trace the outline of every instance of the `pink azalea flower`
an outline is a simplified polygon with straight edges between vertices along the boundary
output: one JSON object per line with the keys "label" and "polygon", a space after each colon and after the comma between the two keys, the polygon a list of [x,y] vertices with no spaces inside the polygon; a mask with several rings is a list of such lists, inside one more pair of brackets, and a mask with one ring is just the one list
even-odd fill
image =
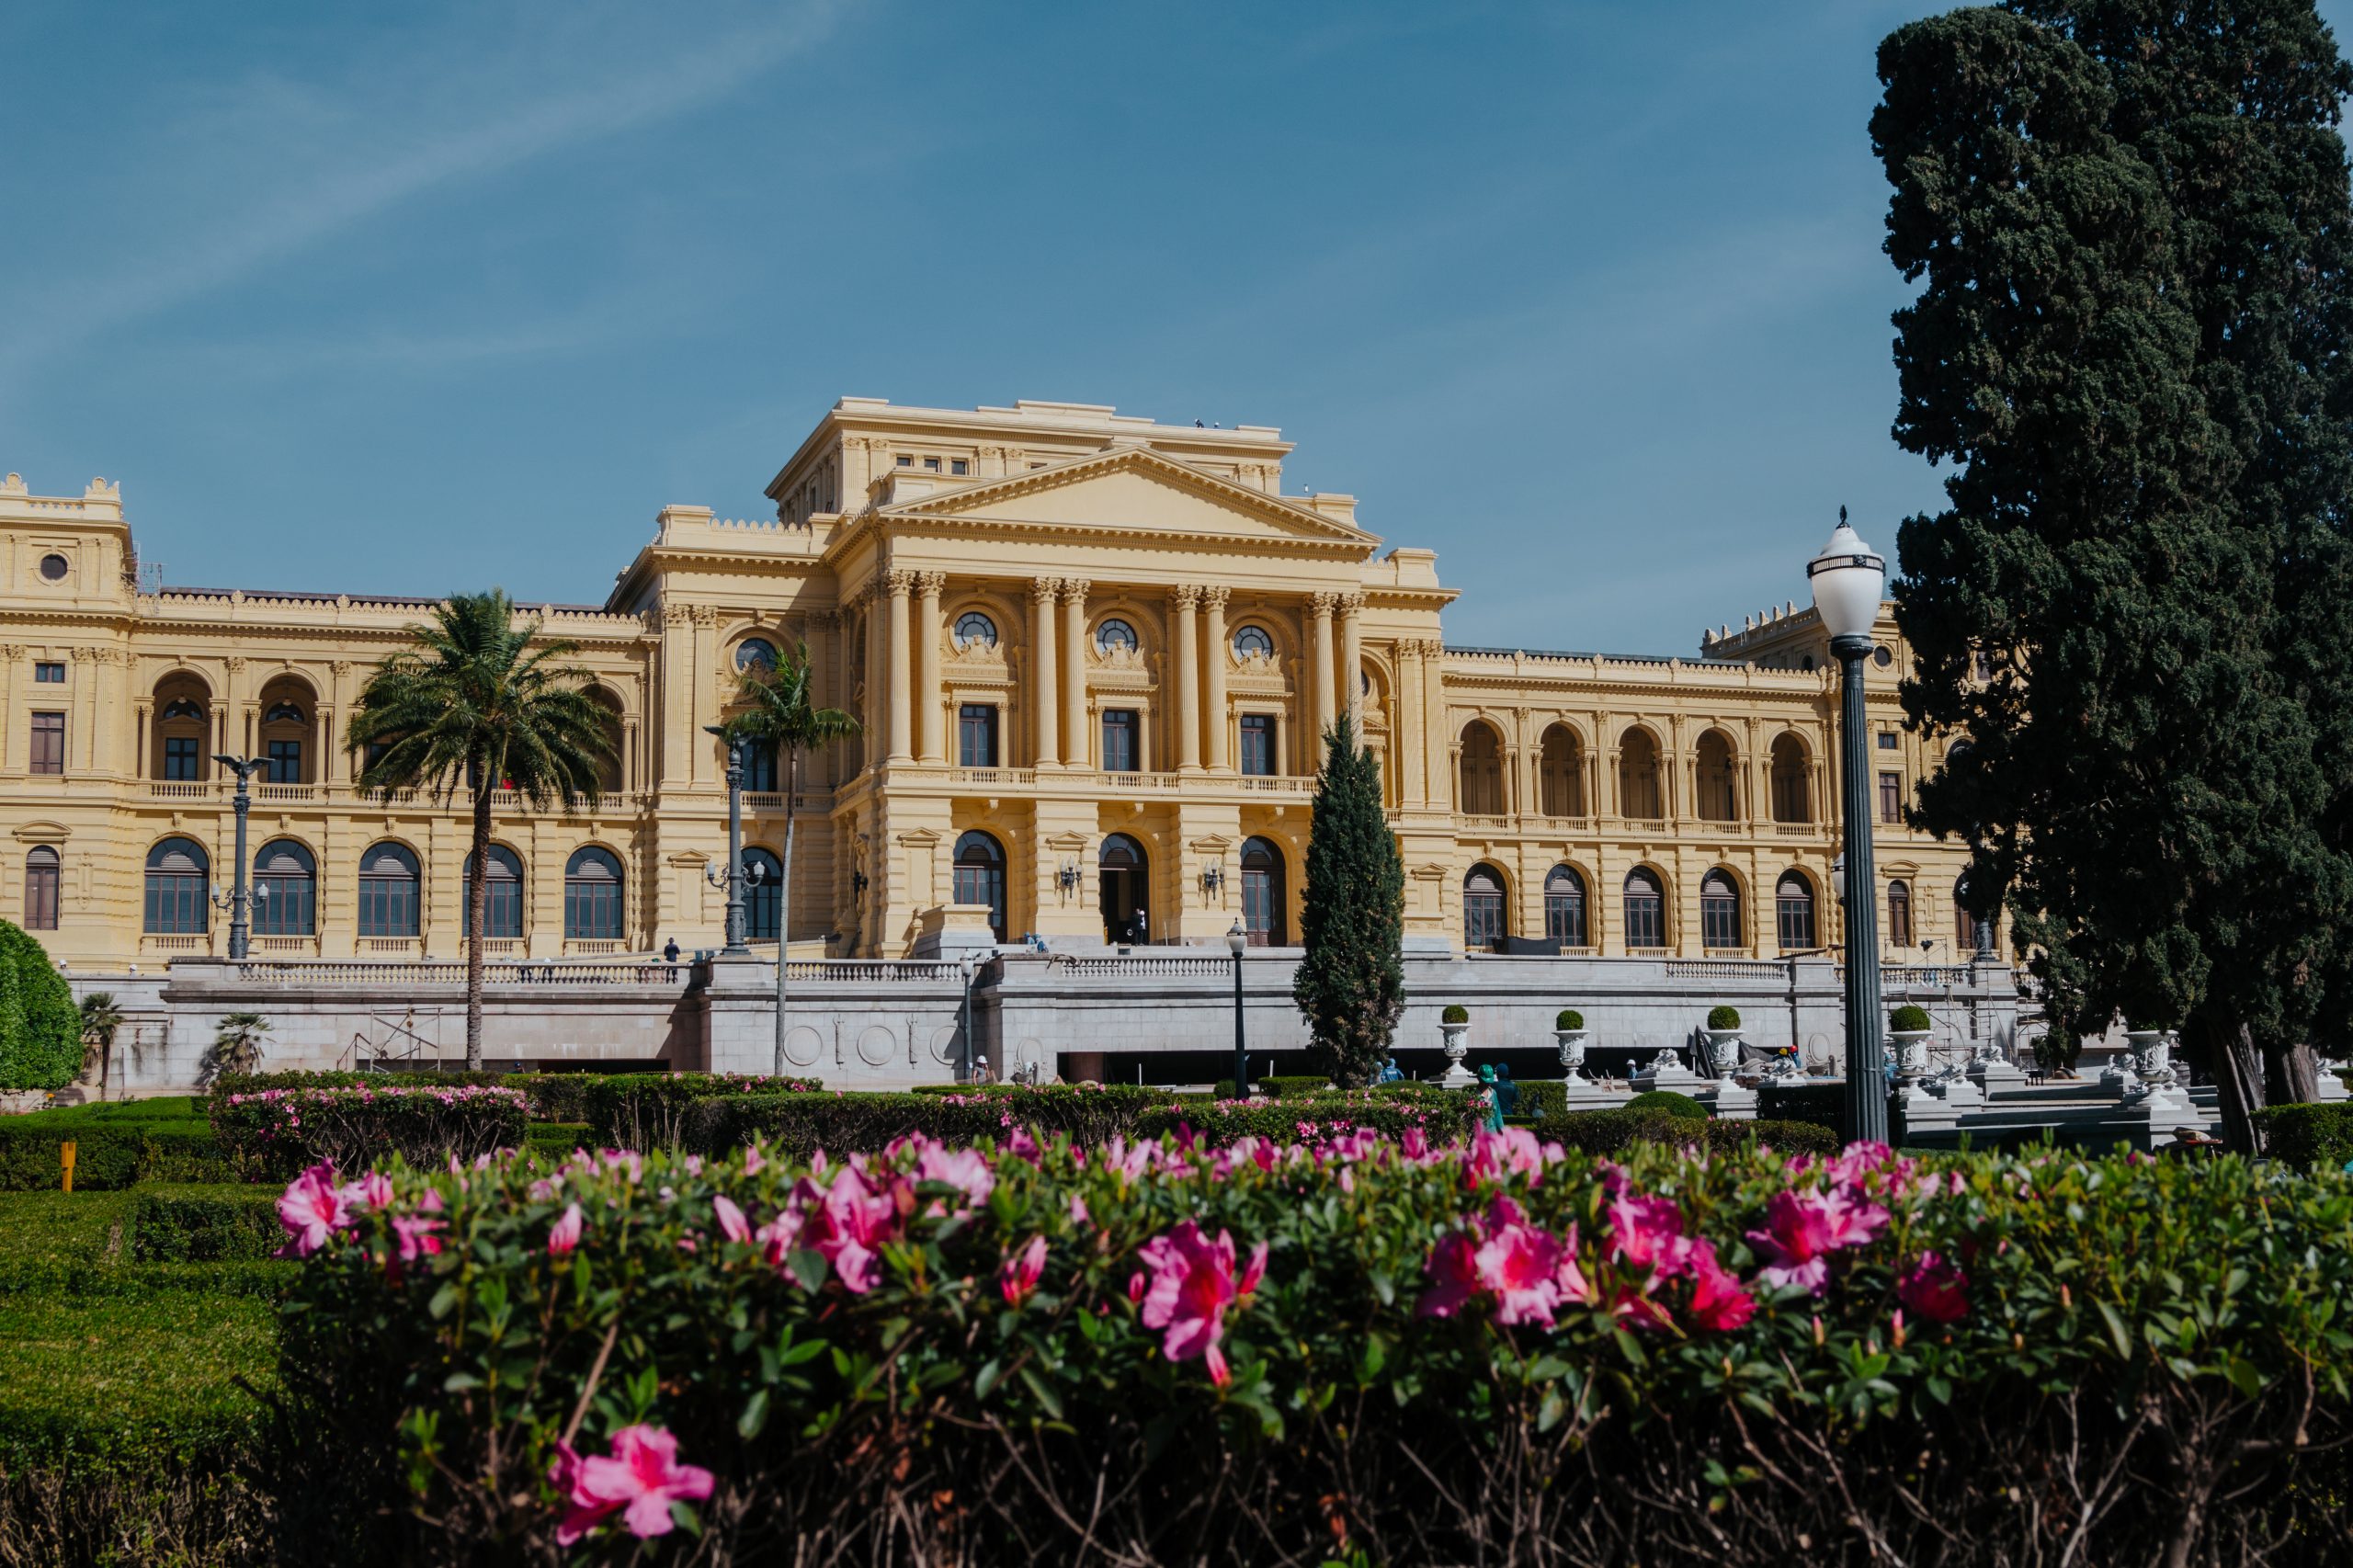
{"label": "pink azalea flower", "polygon": [[[1867,1244],[1889,1221],[1886,1210],[1841,1189],[1827,1193],[1784,1189],[1768,1203],[1766,1230],[1750,1232],[1747,1237],[1768,1261],[1757,1278],[1775,1289],[1797,1284],[1819,1295],[1827,1278],[1827,1256],[1837,1250]],[[1878,1145],[1857,1145],[1859,1151]]]}
{"label": "pink azalea flower", "polygon": [[1507,1325],[1531,1322],[1550,1326],[1561,1300],[1559,1276],[1564,1255],[1561,1243],[1543,1230],[1517,1222],[1496,1227],[1472,1256],[1479,1283],[1497,1298],[1496,1322]]}
{"label": "pink azalea flower", "polygon": [[[1139,1254],[1153,1275],[1142,1301],[1142,1320],[1145,1327],[1165,1330],[1163,1352],[1173,1363],[1203,1357],[1213,1381],[1222,1387],[1230,1379],[1220,1344],[1226,1308],[1245,1293],[1234,1276],[1235,1248],[1230,1233],[1222,1230],[1214,1243],[1202,1234],[1196,1221],[1188,1218],[1175,1229],[1148,1242]],[[1264,1244],[1255,1250],[1245,1281],[1254,1289],[1264,1269]]]}
{"label": "pink azalea flower", "polygon": [[419,1257],[440,1254],[443,1243],[436,1233],[441,1227],[441,1221],[433,1219],[395,1216],[392,1221],[397,1243],[399,1259],[404,1263],[415,1261]]}
{"label": "pink azalea flower", "polygon": [[1074,1191],[1069,1199],[1068,1209],[1069,1219],[1075,1224],[1085,1225],[1091,1222],[1091,1215],[1082,1196]]}
{"label": "pink azalea flower", "polygon": [[977,1206],[987,1199],[995,1185],[994,1174],[984,1155],[969,1148],[951,1152],[937,1145],[924,1150],[915,1167],[919,1179],[945,1183],[957,1187],[964,1194],[968,1206]]}
{"label": "pink azalea flower", "polygon": [[746,1147],[745,1154],[744,1168],[745,1176],[756,1175],[767,1164],[756,1142]]}
{"label": "pink azalea flower", "polygon": [[1711,1243],[1696,1238],[1688,1244],[1687,1256],[1694,1280],[1691,1306],[1692,1322],[1699,1327],[1713,1331],[1727,1331],[1743,1326],[1755,1312],[1755,1301],[1734,1275],[1721,1266]]}
{"label": "pink azalea flower", "polygon": [[855,1165],[842,1166],[830,1187],[821,1192],[805,1177],[795,1191],[803,1207],[802,1244],[825,1256],[847,1290],[861,1295],[871,1290],[881,1280],[880,1247],[897,1233],[899,1209],[891,1191],[872,1188]]}
{"label": "pink azalea flower", "polygon": [[1671,1199],[1645,1196],[1627,1190],[1620,1193],[1611,1206],[1611,1254],[1637,1268],[1648,1267],[1669,1278],[1681,1271],[1687,1250],[1678,1244],[1683,1235],[1684,1218],[1678,1206]]}
{"label": "pink azalea flower", "polygon": [[797,1245],[803,1221],[802,1213],[798,1205],[790,1203],[768,1222],[753,1233],[753,1241],[761,1250],[764,1260],[772,1267],[781,1269],[790,1252]]}
{"label": "pink azalea flower", "polygon": [[580,1243],[585,1217],[579,1204],[575,1202],[570,1204],[551,1228],[546,1248],[551,1256],[569,1255]]}
{"label": "pink azalea flower", "polygon": [[1147,1285],[1146,1275],[1140,1270],[1132,1274],[1129,1282],[1127,1293],[1131,1304],[1141,1304],[1146,1294]]}
{"label": "pink azalea flower", "polygon": [[346,1191],[335,1187],[333,1167],[323,1163],[304,1171],[289,1184],[276,1205],[279,1219],[290,1239],[278,1256],[306,1257],[319,1250],[335,1230],[351,1228],[358,1219]]}
{"label": "pink azalea flower", "polygon": [[712,1205],[722,1231],[728,1240],[739,1243],[749,1243],[752,1239],[752,1231],[741,1209],[725,1195],[714,1195]]}
{"label": "pink azalea flower", "polygon": [[356,1182],[342,1188],[339,1195],[354,1209],[380,1210],[389,1205],[393,1199],[393,1188],[390,1178],[381,1172],[371,1170]]}
{"label": "pink azalea flower", "polygon": [[1532,1132],[1524,1128],[1507,1127],[1498,1133],[1482,1128],[1474,1136],[1470,1153],[1463,1162],[1466,1177],[1474,1180],[1496,1179],[1506,1175],[1540,1173],[1544,1163],[1541,1146]]}
{"label": "pink azalea flower", "polygon": [[1041,1234],[1033,1237],[1028,1246],[1005,1261],[1000,1269],[1000,1288],[1003,1297],[1009,1306],[1020,1309],[1034,1293],[1042,1273],[1047,1253],[1047,1243]]}
{"label": "pink azalea flower", "polygon": [[615,1513],[621,1513],[624,1528],[640,1540],[661,1536],[673,1529],[672,1503],[710,1497],[715,1479],[708,1469],[677,1463],[676,1437],[660,1428],[638,1424],[613,1434],[610,1456],[583,1457],[561,1443],[553,1478],[570,1507],[557,1531],[558,1544],[568,1548]]}
{"label": "pink azalea flower", "polygon": [[1399,1142],[1400,1150],[1405,1158],[1419,1164],[1428,1157],[1429,1150],[1427,1135],[1420,1126],[1408,1127],[1401,1135]]}
{"label": "pink azalea flower", "polygon": [[1947,1324],[1960,1321],[1968,1313],[1967,1278],[1959,1265],[1931,1250],[1922,1254],[1898,1281],[1898,1295],[1904,1306],[1920,1317],[1935,1323]]}
{"label": "pink azalea flower", "polygon": [[1006,1142],[1007,1153],[1034,1165],[1039,1164],[1041,1158],[1040,1147],[1027,1127],[1017,1127]]}

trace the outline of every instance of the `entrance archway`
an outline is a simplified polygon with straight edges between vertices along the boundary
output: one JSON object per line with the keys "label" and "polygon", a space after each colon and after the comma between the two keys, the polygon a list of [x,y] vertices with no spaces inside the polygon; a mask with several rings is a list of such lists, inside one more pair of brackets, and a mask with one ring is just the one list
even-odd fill
{"label": "entrance archway", "polygon": [[1107,941],[1117,944],[1144,943],[1149,939],[1148,891],[1148,859],[1142,845],[1127,835],[1114,834],[1106,837],[1098,856],[1099,902]]}

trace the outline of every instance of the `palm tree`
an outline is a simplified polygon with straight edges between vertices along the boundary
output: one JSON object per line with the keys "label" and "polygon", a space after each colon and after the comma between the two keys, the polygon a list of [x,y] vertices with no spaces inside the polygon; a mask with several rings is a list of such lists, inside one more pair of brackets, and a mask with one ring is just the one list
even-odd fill
{"label": "palm tree", "polygon": [[265,1016],[252,1012],[232,1012],[220,1017],[205,1076],[208,1084],[227,1074],[251,1074],[259,1065],[265,1036],[273,1027]]}
{"label": "palm tree", "polygon": [[117,1032],[125,1021],[124,1014],[110,992],[90,992],[82,998],[79,1007],[81,1036],[85,1043],[96,1055],[99,1074],[98,1085],[100,1100],[105,1100],[108,1082],[111,1051]]}
{"label": "palm tree", "polygon": [[780,873],[776,1015],[774,1028],[774,1074],[785,1074],[785,1008],[794,819],[793,806],[800,754],[853,735],[861,729],[857,720],[846,711],[813,706],[810,652],[804,640],[781,653],[773,667],[756,664],[740,677],[737,698],[747,709],[728,722],[726,737],[773,744],[782,751],[785,763],[785,835]]}
{"label": "palm tree", "polygon": [[560,662],[578,653],[578,643],[562,639],[539,640],[540,619],[521,620],[503,588],[452,597],[435,610],[433,622],[408,627],[413,648],[385,657],[369,678],[347,732],[347,746],[369,756],[358,782],[363,791],[429,789],[448,806],[460,788],[472,788],[472,855],[467,879],[466,1060],[471,1072],[483,1066],[482,999],[486,883],[494,794],[506,790],[538,812],[558,804],[567,812],[599,801],[600,764],[614,752],[605,711],[588,693],[589,672]]}

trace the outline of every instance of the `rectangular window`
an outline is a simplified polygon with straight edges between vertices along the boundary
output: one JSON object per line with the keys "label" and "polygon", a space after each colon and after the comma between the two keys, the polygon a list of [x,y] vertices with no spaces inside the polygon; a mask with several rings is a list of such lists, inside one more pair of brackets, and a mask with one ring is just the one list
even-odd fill
{"label": "rectangular window", "polygon": [[302,782],[301,754],[301,742],[298,740],[274,740],[267,743],[267,764],[264,782],[281,784],[298,784]]}
{"label": "rectangular window", "polygon": [[1625,944],[1629,949],[1655,949],[1665,948],[1662,897],[1657,892],[1631,891],[1631,887],[1624,899]]}
{"label": "rectangular window", "polygon": [[1880,750],[1891,751],[1898,748],[1898,737],[1893,731],[1881,731],[1877,733],[1877,745]]}
{"label": "rectangular window", "polygon": [[34,679],[37,684],[64,684],[66,678],[64,663],[59,662],[36,662],[34,665]]}
{"label": "rectangular window", "polygon": [[1105,772],[1130,773],[1138,771],[1137,729],[1139,717],[1134,710],[1106,710],[1102,715],[1102,767]]}
{"label": "rectangular window", "polygon": [[745,744],[743,755],[743,790],[754,793],[772,793],[779,791],[778,759],[775,746],[764,740]]}
{"label": "rectangular window", "polygon": [[950,463],[950,472],[953,476],[964,476],[969,474],[969,463],[967,460],[961,459],[953,459]]}
{"label": "rectangular window", "polygon": [[194,737],[170,737],[165,741],[164,769],[163,778],[168,781],[197,781],[199,777],[199,741]]}
{"label": "rectangular window", "polygon": [[897,467],[904,468],[912,468],[914,461],[912,454],[901,453],[896,455],[895,462]]}
{"label": "rectangular window", "polygon": [[937,473],[941,471],[941,460],[937,457],[925,457],[923,466],[926,472]]}
{"label": "rectangular window", "polygon": [[62,775],[64,770],[65,741],[65,715],[61,712],[36,712],[31,715],[30,772],[37,775]]}
{"label": "rectangular window", "polygon": [[998,766],[998,708],[993,704],[964,704],[960,707],[959,726],[959,763],[967,767],[995,767]]}
{"label": "rectangular window", "polygon": [[1903,793],[1901,774],[1893,772],[1881,772],[1879,776],[1879,803],[1881,823],[1888,824],[1901,824],[1903,818]]}
{"label": "rectangular window", "polygon": [[1273,776],[1275,772],[1275,718],[1270,714],[1245,714],[1240,719],[1241,768],[1242,774],[1255,776]]}
{"label": "rectangular window", "polygon": [[38,847],[28,859],[25,873],[24,927],[32,930],[55,930],[59,927],[60,866],[55,850]]}

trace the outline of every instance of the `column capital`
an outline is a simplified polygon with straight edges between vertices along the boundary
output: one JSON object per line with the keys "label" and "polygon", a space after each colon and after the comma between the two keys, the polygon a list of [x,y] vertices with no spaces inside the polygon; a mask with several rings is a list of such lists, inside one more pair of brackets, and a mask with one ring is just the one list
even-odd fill
{"label": "column capital", "polygon": [[1060,580],[1059,587],[1063,599],[1074,608],[1083,608],[1091,589],[1091,581],[1084,578],[1065,578]]}
{"label": "column capital", "polygon": [[1231,597],[1231,589],[1224,585],[1208,585],[1199,589],[1201,605],[1206,609],[1216,612],[1222,612],[1228,606]]}
{"label": "column capital", "polygon": [[690,606],[693,624],[699,627],[716,627],[718,620],[718,611],[715,606],[701,604]]}
{"label": "column capital", "polygon": [[1367,596],[1360,591],[1334,596],[1336,607],[1342,614],[1352,617],[1360,613],[1366,605]]}
{"label": "column capital", "polygon": [[1177,585],[1169,591],[1172,606],[1180,612],[1191,612],[1198,607],[1203,591],[1198,585]]}
{"label": "column capital", "polygon": [[1312,614],[1318,619],[1328,619],[1336,608],[1340,596],[1331,592],[1317,592],[1309,597],[1308,603]]}
{"label": "column capital", "polygon": [[938,597],[944,590],[947,581],[947,574],[943,572],[922,572],[915,574],[915,589],[920,596],[928,598]]}
{"label": "column capital", "polygon": [[917,574],[913,570],[894,569],[884,574],[882,579],[883,587],[892,598],[904,598],[915,590]]}
{"label": "column capital", "polygon": [[1059,595],[1062,585],[1061,579],[1051,577],[1038,577],[1032,579],[1029,585],[1029,597],[1034,605],[1051,605]]}
{"label": "column capital", "polygon": [[688,626],[693,621],[693,608],[682,601],[675,601],[665,597],[659,608],[660,622],[665,628]]}

